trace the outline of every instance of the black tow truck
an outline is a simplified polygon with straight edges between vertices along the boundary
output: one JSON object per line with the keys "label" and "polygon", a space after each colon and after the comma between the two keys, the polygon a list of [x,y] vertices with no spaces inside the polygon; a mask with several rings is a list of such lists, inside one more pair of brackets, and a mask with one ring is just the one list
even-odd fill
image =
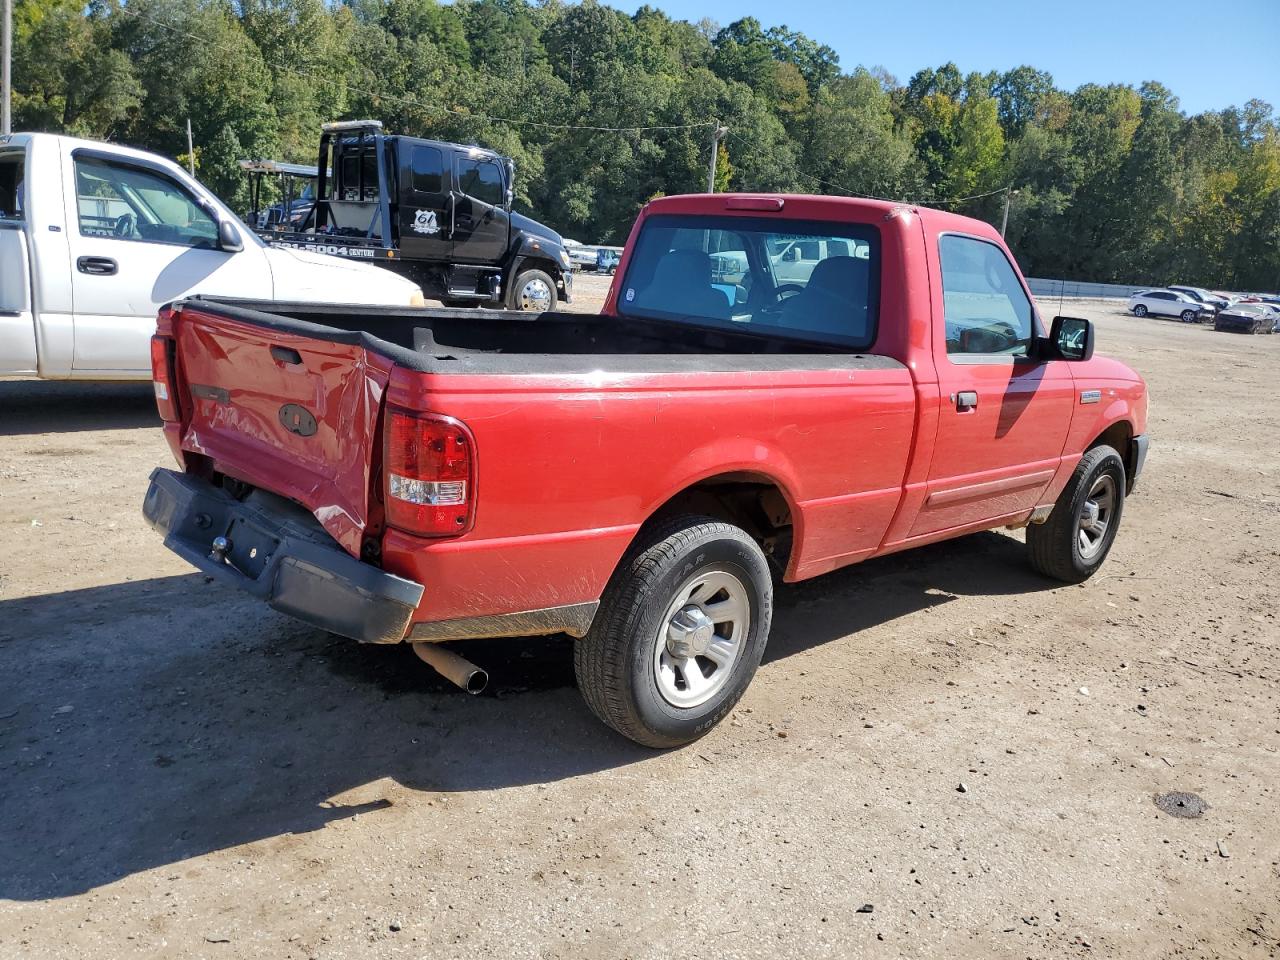
{"label": "black tow truck", "polygon": [[265,224],[257,231],[268,244],[369,261],[403,274],[420,285],[426,296],[452,306],[504,306],[511,309],[549,311],[572,298],[573,273],[561,237],[551,229],[512,210],[514,165],[511,160],[485,148],[383,133],[380,121],[354,120],[323,125],[312,208],[298,224]]}

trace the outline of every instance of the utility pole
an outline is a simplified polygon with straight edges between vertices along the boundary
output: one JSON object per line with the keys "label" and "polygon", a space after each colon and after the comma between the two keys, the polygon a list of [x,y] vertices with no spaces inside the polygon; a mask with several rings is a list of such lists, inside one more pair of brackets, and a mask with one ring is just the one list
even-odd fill
{"label": "utility pole", "polygon": [[[194,162],[193,140],[191,122],[189,116],[186,121],[186,129],[188,145],[188,159],[189,173],[194,179],[195,175]],[[5,2],[10,2],[10,0],[5,0]]]}
{"label": "utility pole", "polygon": [[1010,207],[1011,195],[1016,195],[1021,191],[1012,189],[1010,184],[1005,190],[1005,194],[1002,224],[1000,232],[1003,240],[1006,233]]}
{"label": "utility pole", "polygon": [[3,65],[0,69],[0,86],[2,90],[0,97],[0,134],[8,134],[12,132],[11,113],[12,92],[11,87],[12,29],[12,0],[3,0],[2,47],[0,51],[0,61]]}
{"label": "utility pole", "polygon": [[718,119],[713,122],[712,131],[711,154],[709,167],[707,193],[715,193],[715,181],[720,139],[728,132],[728,128],[720,125]]}

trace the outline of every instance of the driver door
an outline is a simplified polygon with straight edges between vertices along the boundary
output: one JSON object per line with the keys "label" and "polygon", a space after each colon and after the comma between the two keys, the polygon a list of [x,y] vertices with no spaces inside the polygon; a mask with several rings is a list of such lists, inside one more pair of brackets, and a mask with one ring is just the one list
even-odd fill
{"label": "driver door", "polygon": [[74,322],[73,370],[77,373],[100,372],[106,376],[150,375],[150,338],[154,333],[160,306],[190,294],[203,293],[263,299],[272,297],[272,281],[267,261],[248,237],[242,254],[217,250],[217,225],[182,184],[157,167],[91,151],[77,151],[64,161],[70,168],[63,182],[76,184],[66,197]]}
{"label": "driver door", "polygon": [[454,157],[458,190],[455,199],[453,245],[453,258],[459,262],[495,264],[501,260],[507,249],[510,217],[505,208],[506,185],[500,165],[494,159],[470,157],[460,153]]}
{"label": "driver door", "polygon": [[1074,381],[1065,361],[1042,361],[1027,356],[1032,336],[1044,335],[1029,296],[1001,247],[983,238],[946,233],[931,239],[937,255],[931,265],[934,304],[943,304],[943,322],[935,327],[934,348],[940,395],[939,421],[925,500],[909,536],[922,536],[1031,510],[1037,505],[1059,466],[1074,405]]}

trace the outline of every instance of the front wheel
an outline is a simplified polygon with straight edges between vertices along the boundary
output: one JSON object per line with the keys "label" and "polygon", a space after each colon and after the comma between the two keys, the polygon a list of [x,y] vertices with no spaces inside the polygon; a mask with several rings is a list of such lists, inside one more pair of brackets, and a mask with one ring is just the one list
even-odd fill
{"label": "front wheel", "polygon": [[724,718],[742,696],[755,673],[767,641],[772,615],[772,582],[766,558],[758,544],[740,528],[710,518],[683,517],[656,528],[625,557],[608,586],[591,629],[575,646],[575,670],[580,690],[593,713],[607,725],[637,743],[656,748],[678,747],[702,737]]}
{"label": "front wheel", "polygon": [[545,312],[555,311],[558,301],[556,285],[553,279],[542,270],[530,269],[518,274],[511,288],[508,299],[508,304],[511,309],[524,311]]}
{"label": "front wheel", "polygon": [[1079,583],[1089,578],[1103,563],[1115,539],[1123,510],[1126,480],[1124,462],[1113,448],[1103,445],[1091,449],[1084,454],[1046,521],[1027,527],[1027,544],[1032,565],[1043,574],[1068,583]]}
{"label": "front wheel", "polygon": [[1140,318],[1145,317],[1148,312],[1146,305],[1138,304],[1133,307],[1133,311],[1134,315]]}
{"label": "front wheel", "polygon": [[1185,323],[1191,323],[1196,322],[1197,318],[1196,312],[1192,310],[1184,310],[1180,316],[1181,320]]}

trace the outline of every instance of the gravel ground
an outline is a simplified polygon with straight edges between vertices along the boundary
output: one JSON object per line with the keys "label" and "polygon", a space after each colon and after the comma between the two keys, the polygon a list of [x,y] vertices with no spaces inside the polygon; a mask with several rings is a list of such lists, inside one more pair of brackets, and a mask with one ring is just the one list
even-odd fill
{"label": "gravel ground", "polygon": [[[439,680],[405,648],[362,647],[301,626],[202,578],[164,549],[138,513],[148,471],[169,462],[146,385],[0,384],[0,957],[421,958],[1045,957],[1275,957],[1280,950],[1280,548],[1280,337],[1231,336],[1172,322],[1126,318],[1112,303],[1071,304],[1099,322],[1099,349],[1130,361],[1150,379],[1152,453],[1111,558],[1096,579],[1078,588],[1055,585],[1030,572],[1018,534],[988,533],[869,563],[781,590],[767,661],[733,717],[693,747],[661,754],[635,747],[592,720],[574,689],[567,641],[486,641],[464,651],[492,670],[491,693],[471,699]],[[1166,791],[1193,791],[1209,805],[1198,820],[1169,817],[1152,800]],[[578,308],[598,306],[605,283],[583,277]]]}

